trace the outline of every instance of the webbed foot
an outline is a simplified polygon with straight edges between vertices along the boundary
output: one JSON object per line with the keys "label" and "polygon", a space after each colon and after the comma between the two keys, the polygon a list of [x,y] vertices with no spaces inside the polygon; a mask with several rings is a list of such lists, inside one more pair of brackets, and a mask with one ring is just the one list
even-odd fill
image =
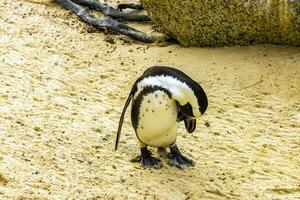
{"label": "webbed foot", "polygon": [[196,163],[192,160],[183,155],[182,155],[177,146],[178,145],[175,145],[170,147],[170,151],[171,151],[169,155],[169,165],[174,166],[175,166],[180,169],[183,169],[187,167],[194,166],[195,164]]}
{"label": "webbed foot", "polygon": [[158,158],[152,157],[150,151],[148,151],[147,147],[143,147],[142,149],[141,147],[141,157],[140,162],[142,167],[145,168],[155,168],[157,169],[162,167],[162,163],[161,162]]}

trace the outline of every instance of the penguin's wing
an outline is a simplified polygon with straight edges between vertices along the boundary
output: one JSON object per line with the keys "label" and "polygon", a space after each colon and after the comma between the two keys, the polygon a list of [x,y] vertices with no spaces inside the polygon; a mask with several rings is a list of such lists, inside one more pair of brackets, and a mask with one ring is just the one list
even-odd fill
{"label": "penguin's wing", "polygon": [[117,150],[118,145],[120,137],[122,127],[125,115],[126,110],[132,98],[134,93],[131,91],[123,108],[123,110],[119,121],[119,125],[118,127],[116,140],[115,145],[115,150]]}

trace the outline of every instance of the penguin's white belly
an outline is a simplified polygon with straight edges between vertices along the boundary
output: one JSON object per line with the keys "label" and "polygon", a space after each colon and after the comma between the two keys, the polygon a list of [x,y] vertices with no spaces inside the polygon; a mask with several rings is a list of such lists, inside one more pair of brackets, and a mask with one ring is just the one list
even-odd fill
{"label": "penguin's white belly", "polygon": [[138,139],[143,143],[150,146],[157,147],[166,147],[170,145],[175,142],[177,135],[177,112],[176,102],[172,99],[163,91],[158,90],[144,96],[140,106],[139,115],[138,126],[136,131]]}

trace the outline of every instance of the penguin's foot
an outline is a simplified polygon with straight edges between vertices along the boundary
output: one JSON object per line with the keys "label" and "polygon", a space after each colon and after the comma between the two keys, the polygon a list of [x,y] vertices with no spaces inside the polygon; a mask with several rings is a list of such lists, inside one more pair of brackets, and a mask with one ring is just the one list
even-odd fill
{"label": "penguin's foot", "polygon": [[141,166],[144,168],[157,168],[157,169],[162,167],[161,161],[158,159],[151,156],[147,156],[145,157],[141,157]]}
{"label": "penguin's foot", "polygon": [[157,168],[157,169],[162,167],[162,163],[161,162],[158,158],[152,157],[150,151],[148,151],[147,147],[143,147],[142,149],[141,147],[141,157],[140,162],[142,167],[145,168]]}
{"label": "penguin's foot", "polygon": [[174,166],[175,166],[180,169],[183,169],[190,166],[194,166],[195,165],[194,161],[181,154],[181,153],[178,148],[177,145],[173,145],[175,146],[170,147],[170,151],[171,151],[169,155],[170,159],[169,161],[169,165]]}
{"label": "penguin's foot", "polygon": [[168,156],[168,152],[167,154],[166,148],[160,147],[157,149],[157,151],[160,156],[160,157],[167,158]]}

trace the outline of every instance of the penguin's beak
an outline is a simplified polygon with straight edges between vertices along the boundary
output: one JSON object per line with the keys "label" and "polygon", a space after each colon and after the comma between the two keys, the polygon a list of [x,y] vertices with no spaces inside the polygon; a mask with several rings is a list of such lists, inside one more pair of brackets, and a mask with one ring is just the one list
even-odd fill
{"label": "penguin's beak", "polygon": [[188,133],[191,133],[195,130],[196,126],[196,119],[192,117],[186,117],[184,120],[185,126]]}

